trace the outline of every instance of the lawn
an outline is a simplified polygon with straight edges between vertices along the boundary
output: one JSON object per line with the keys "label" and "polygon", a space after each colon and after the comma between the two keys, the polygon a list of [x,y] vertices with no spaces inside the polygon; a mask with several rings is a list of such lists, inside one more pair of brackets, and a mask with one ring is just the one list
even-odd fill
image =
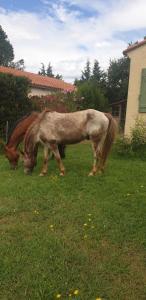
{"label": "lawn", "polygon": [[32,176],[24,176],[21,162],[17,171],[11,171],[6,159],[0,154],[0,229],[1,233],[0,250],[0,300],[31,300],[46,299],[51,300],[55,299],[94,300],[98,299],[107,300],[146,300],[146,162],[136,159],[122,159],[111,156],[108,162],[105,174],[94,177],[87,177],[91,167],[92,157],[90,146],[86,143],[68,147],[64,163],[66,167],[66,177],[60,177],[56,162],[51,160],[48,175],[44,177],[38,177],[41,164],[41,154],[37,167]]}

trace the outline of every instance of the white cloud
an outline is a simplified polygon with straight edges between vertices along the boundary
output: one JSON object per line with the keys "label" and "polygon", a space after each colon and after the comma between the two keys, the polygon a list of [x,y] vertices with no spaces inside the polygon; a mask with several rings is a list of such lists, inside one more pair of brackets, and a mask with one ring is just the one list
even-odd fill
{"label": "white cloud", "polygon": [[[80,10],[72,11],[64,4],[69,0],[63,0],[58,4],[52,4],[52,18],[46,10],[39,14],[31,12],[21,11],[7,11],[2,8],[0,10],[0,23],[7,34],[14,48],[16,60],[24,58],[27,70],[35,72],[39,70],[41,62],[45,64],[52,63],[54,72],[61,73],[66,81],[73,81],[74,77],[79,77],[88,57],[92,61],[97,58],[102,68],[107,68],[110,58],[116,58],[121,57],[123,51],[127,46],[127,41],[114,36],[117,31],[126,32],[132,30],[146,28],[145,7],[145,0],[127,0],[127,2],[121,0],[117,2],[114,0],[108,1],[108,5],[103,1],[72,0],[72,3],[80,6]],[[79,18],[82,9],[89,7],[99,13],[95,16],[83,18]],[[42,0],[47,6],[48,0]]]}

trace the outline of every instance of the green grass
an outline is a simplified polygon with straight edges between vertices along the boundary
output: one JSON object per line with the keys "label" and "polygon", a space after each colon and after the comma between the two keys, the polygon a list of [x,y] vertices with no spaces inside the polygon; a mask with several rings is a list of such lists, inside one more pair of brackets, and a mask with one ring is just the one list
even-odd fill
{"label": "green grass", "polygon": [[[66,167],[66,176],[61,178],[55,161],[50,162],[48,175],[42,178],[38,176],[41,164],[41,155],[37,167],[32,176],[24,176],[21,162],[17,171],[11,171],[7,161],[4,156],[0,155],[0,226],[0,299],[5,300],[31,300],[46,299],[51,300],[56,299],[56,294],[61,294],[61,299],[94,300],[98,297],[105,300],[146,300],[146,162],[135,159],[121,159],[110,157],[105,174],[94,177],[87,177],[92,161],[92,156],[89,144],[80,144],[68,147],[64,163]],[[79,291],[78,295],[72,295],[75,290]],[[68,297],[70,292],[72,296]]]}

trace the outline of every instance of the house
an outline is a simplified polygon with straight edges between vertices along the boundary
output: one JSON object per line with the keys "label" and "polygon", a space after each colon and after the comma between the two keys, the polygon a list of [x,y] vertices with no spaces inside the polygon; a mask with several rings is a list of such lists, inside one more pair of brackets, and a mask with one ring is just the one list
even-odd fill
{"label": "house", "polygon": [[0,73],[4,73],[11,74],[15,76],[20,76],[27,77],[31,82],[30,91],[29,96],[43,96],[51,94],[56,91],[66,91],[71,92],[75,90],[75,86],[69,83],[67,83],[62,80],[50,77],[40,75],[24,71],[23,71],[8,67],[0,66]]}
{"label": "house", "polygon": [[144,38],[144,40],[140,42],[136,42],[135,44],[130,45],[127,49],[123,51],[123,54],[128,56],[130,59],[130,65],[129,86],[128,90],[127,107],[126,114],[125,129],[124,131],[125,135],[130,135],[131,130],[135,125],[136,118],[137,119],[143,119],[145,123],[146,121],[146,38]]}

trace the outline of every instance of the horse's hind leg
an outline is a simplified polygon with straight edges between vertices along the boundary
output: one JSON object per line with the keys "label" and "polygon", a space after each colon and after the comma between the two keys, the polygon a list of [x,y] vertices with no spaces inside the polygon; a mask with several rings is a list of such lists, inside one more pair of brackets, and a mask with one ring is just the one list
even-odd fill
{"label": "horse's hind leg", "polygon": [[40,176],[45,176],[47,174],[48,168],[48,162],[49,158],[50,150],[48,147],[48,145],[45,145],[44,148],[44,157],[43,166],[41,170]]}
{"label": "horse's hind leg", "polygon": [[97,171],[97,167],[98,155],[97,148],[98,150],[98,142],[96,141],[92,141],[92,146],[94,161],[93,159],[93,164],[91,172],[90,171],[89,176],[94,176],[95,175]]}
{"label": "horse's hind leg", "polygon": [[50,147],[58,164],[60,171],[60,175],[63,176],[64,176],[65,172],[65,169],[61,159],[57,144],[55,143],[52,144],[51,142]]}

